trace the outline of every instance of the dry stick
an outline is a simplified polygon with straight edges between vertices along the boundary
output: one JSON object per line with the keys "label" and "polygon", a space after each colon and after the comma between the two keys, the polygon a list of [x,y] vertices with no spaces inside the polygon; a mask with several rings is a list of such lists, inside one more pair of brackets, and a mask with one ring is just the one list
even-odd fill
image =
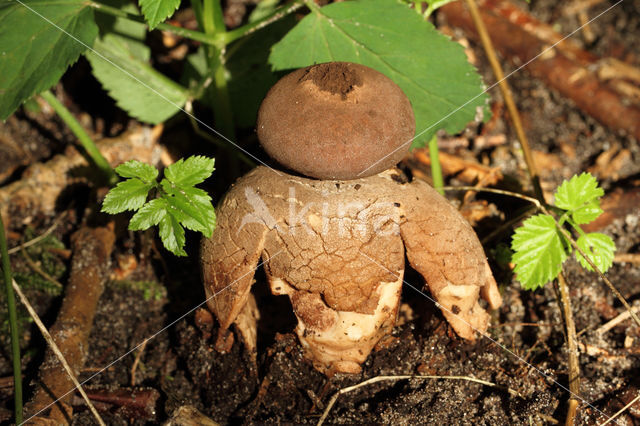
{"label": "dry stick", "polygon": [[498,60],[491,40],[485,25],[480,16],[475,0],[466,0],[471,15],[479,35],[488,59],[501,91],[511,119],[523,151],[525,161],[529,171],[536,196],[539,200],[544,201],[544,198],[540,183],[538,171],[534,161],[529,143],[523,128],[519,112],[513,99],[510,87],[506,80],[501,66]]}
{"label": "dry stick", "polygon": [[616,254],[614,257],[613,261],[617,263],[640,263],[640,253],[622,253],[620,254]]}
{"label": "dry stick", "polygon": [[383,381],[409,380],[411,379],[434,380],[438,380],[442,379],[467,381],[481,384],[486,386],[504,389],[514,396],[523,397],[518,392],[509,388],[498,385],[494,383],[468,376],[444,376],[422,375],[399,375],[397,376],[377,376],[355,385],[344,388],[335,393],[329,402],[317,424],[319,426],[323,424],[327,417],[330,411],[340,395],[356,390],[367,385]]}
{"label": "dry stick", "polygon": [[12,285],[16,293],[27,310],[41,332],[47,343],[60,362],[67,373],[82,396],[97,421],[101,425],[106,425],[86,394],[68,363],[46,328],[22,291],[14,279]]}
{"label": "dry stick", "polygon": [[626,311],[620,314],[611,320],[601,326],[596,330],[596,334],[602,335],[618,325],[631,317],[631,312],[640,312],[640,306],[634,308],[630,311]]}
{"label": "dry stick", "polygon": [[[98,302],[104,288],[104,283],[108,274],[109,261],[115,238],[112,227],[91,228],[83,226],[72,235],[73,257],[69,279],[58,315],[50,331],[56,343],[62,350],[68,363],[76,371],[85,364],[88,350],[88,342]],[[47,417],[62,424],[68,422],[71,411],[67,396],[69,389],[74,390],[75,384],[58,365],[55,355],[49,350],[40,369],[40,385],[25,409],[33,418],[52,405],[54,405]]]}
{"label": "dry stick", "polygon": [[606,421],[599,426],[604,426],[606,425],[620,415],[629,408],[640,399],[640,394],[630,402],[624,407],[616,413]]}
{"label": "dry stick", "polygon": [[[523,151],[524,157],[532,182],[537,199],[544,205],[545,201],[537,169],[528,140],[524,131],[518,110],[513,99],[511,91],[498,60],[490,37],[478,10],[475,0],[466,0],[470,13],[479,35],[485,51],[500,88]],[[573,425],[578,402],[572,395],[580,395],[580,371],[577,348],[575,344],[575,325],[573,321],[571,302],[566,282],[560,271],[559,278],[559,283],[563,308],[565,312],[565,318],[567,333],[567,341],[569,348],[569,386],[571,393],[566,421],[567,425]]]}
{"label": "dry stick", "polygon": [[149,340],[147,337],[142,343],[132,365],[130,375],[131,373],[131,387],[135,387],[136,382],[135,378],[135,374],[142,355]]}

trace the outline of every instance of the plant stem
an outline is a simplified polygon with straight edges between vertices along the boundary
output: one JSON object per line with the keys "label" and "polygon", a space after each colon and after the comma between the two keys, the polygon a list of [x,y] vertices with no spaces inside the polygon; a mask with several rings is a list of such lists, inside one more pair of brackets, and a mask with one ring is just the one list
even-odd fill
{"label": "plant stem", "polygon": [[315,13],[319,12],[321,7],[318,5],[312,0],[302,0],[303,2],[310,11]]}
{"label": "plant stem", "polygon": [[12,285],[12,276],[3,221],[0,214],[0,254],[2,258],[2,269],[6,292],[7,306],[9,317],[10,332],[11,340],[12,362],[14,377],[14,396],[15,418],[16,424],[22,423],[23,419],[22,385],[21,376],[21,362],[19,342],[19,334],[16,309],[15,297]]}
{"label": "plant stem", "polygon": [[566,421],[566,425],[573,425],[579,402],[576,398],[580,392],[580,372],[578,360],[578,350],[576,333],[571,304],[569,290],[564,276],[561,272],[558,276],[558,284],[566,328],[566,337],[569,353],[569,360],[574,359],[574,361],[569,363],[569,389],[571,393]]}
{"label": "plant stem", "polygon": [[[576,251],[581,254],[594,271],[598,273],[601,278],[614,294],[627,310],[634,321],[640,327],[640,319],[636,314],[622,294],[619,291],[594,263],[591,259],[577,244],[577,243],[564,227],[559,227],[556,221],[556,226],[559,231],[571,244]],[[542,211],[548,215],[549,213],[543,206]]]}
{"label": "plant stem", "polygon": [[538,173],[529,143],[523,128],[519,112],[514,102],[511,90],[504,76],[504,73],[498,60],[490,37],[478,10],[475,0],[466,0],[471,15],[483,45],[484,49],[504,98],[509,114],[522,148],[525,160],[532,182],[533,188],[537,198],[544,202],[544,196],[541,187]]}
{"label": "plant stem", "polygon": [[425,20],[429,18],[431,14],[435,11],[435,9],[432,4],[428,2],[427,5],[427,7],[423,15],[423,16]]}
{"label": "plant stem", "polygon": [[[233,114],[228,90],[227,79],[227,70],[225,64],[226,60],[225,56],[226,50],[223,43],[218,45],[206,46],[207,57],[209,68],[209,73],[213,75],[213,91],[210,101],[213,110],[215,127],[227,140],[236,140],[235,129]],[[225,29],[224,18],[220,2],[220,0],[203,0],[202,17],[203,31],[208,35],[214,38],[221,37],[225,34]],[[230,157],[231,162],[230,167],[233,170],[237,169],[237,164],[236,157]]]}
{"label": "plant stem", "polygon": [[[195,31],[169,24],[161,23],[155,27],[155,29],[172,32],[180,36],[211,45],[217,42],[213,38],[199,31]],[[136,22],[147,24],[143,16],[130,13],[121,10],[104,4],[89,0],[84,3],[99,12],[126,19]]]}
{"label": "plant stem", "polygon": [[236,40],[257,31],[278,20],[288,15],[301,8],[304,3],[298,0],[291,4],[282,6],[273,11],[272,13],[254,22],[252,22],[224,33],[219,34],[216,38],[220,38],[223,44],[227,45]]}
{"label": "plant stem", "polygon": [[70,112],[55,96],[51,91],[48,90],[39,94],[53,109],[75,135],[86,152],[94,163],[100,170],[109,185],[111,185],[118,181],[116,174],[107,161],[100,152],[94,142],[80,124]]}
{"label": "plant stem", "polygon": [[442,195],[444,194],[443,188],[444,184],[440,160],[439,159],[439,151],[437,141],[437,135],[434,134],[428,144],[429,148],[430,162],[431,172],[433,183],[434,189]]}

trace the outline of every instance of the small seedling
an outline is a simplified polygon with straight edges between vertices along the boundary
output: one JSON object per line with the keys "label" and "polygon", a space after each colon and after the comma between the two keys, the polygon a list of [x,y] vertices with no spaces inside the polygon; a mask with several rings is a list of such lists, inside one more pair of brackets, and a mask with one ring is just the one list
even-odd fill
{"label": "small seedling", "polygon": [[[209,196],[204,190],[194,187],[209,177],[214,169],[214,159],[201,156],[193,156],[184,160],[182,159],[166,168],[163,180],[157,182],[158,170],[150,165],[133,160],[120,165],[114,171],[126,180],[121,182],[106,195],[102,208],[103,212],[115,214],[127,211],[136,211],[129,223],[129,230],[144,230],[159,224],[160,237],[166,249],[178,256],[187,256],[184,250],[185,238],[185,228],[202,233],[206,238],[211,236],[216,223],[215,212]],[[147,202],[150,190],[155,190],[156,197]]]}
{"label": "small seedling", "polygon": [[[529,218],[516,230],[512,240],[511,248],[514,252],[512,260],[515,264],[514,272],[524,288],[530,290],[535,290],[558,276],[563,263],[572,253],[572,246],[559,229],[567,223],[578,233],[577,245],[590,259],[601,272],[606,272],[612,264],[615,248],[615,244],[609,236],[601,233],[585,233],[579,225],[590,223],[604,213],[600,206],[600,199],[605,193],[591,174],[585,172],[580,175],[573,176],[569,181],[564,181],[554,195],[555,205],[551,207],[559,216],[558,220],[549,214],[538,214]],[[575,252],[576,258],[583,267],[589,270],[594,270],[581,253]]]}

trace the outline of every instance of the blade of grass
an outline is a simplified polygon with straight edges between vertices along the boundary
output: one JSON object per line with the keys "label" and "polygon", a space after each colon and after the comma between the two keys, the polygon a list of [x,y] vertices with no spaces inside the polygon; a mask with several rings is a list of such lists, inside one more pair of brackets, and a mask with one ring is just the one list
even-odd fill
{"label": "blade of grass", "polygon": [[16,309],[15,298],[12,285],[12,276],[3,221],[0,215],[0,252],[2,259],[2,271],[5,284],[7,301],[7,307],[9,315],[9,319],[11,342],[12,362],[14,377],[14,400],[15,418],[16,424],[22,423],[23,419],[22,385],[21,378],[21,362],[19,342],[19,334]]}

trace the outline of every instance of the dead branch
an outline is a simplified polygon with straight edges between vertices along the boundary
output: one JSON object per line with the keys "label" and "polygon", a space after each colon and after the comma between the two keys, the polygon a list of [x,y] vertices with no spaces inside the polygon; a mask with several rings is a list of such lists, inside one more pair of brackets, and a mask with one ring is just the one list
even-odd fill
{"label": "dead branch", "polygon": [[[104,287],[104,281],[107,275],[109,260],[115,237],[112,229],[83,227],[72,236],[72,245],[74,253],[69,281],[66,287],[66,293],[57,320],[51,328],[51,335],[64,356],[74,371],[79,371],[85,363],[88,347],[88,341],[98,301]],[[31,416],[35,416],[52,406],[49,417],[62,424],[70,423],[72,410],[69,404],[71,393],[75,386],[51,351],[47,351],[40,373],[40,384],[34,396],[24,409]]]}
{"label": "dead branch", "polygon": [[[565,41],[551,48],[553,44],[561,40],[562,36],[543,24],[536,20],[507,0],[486,0],[481,3],[481,15],[497,50],[516,65],[527,64],[526,68],[534,77],[542,79],[548,85],[563,95],[573,100],[579,108],[605,125],[614,129],[623,130],[640,140],[640,107],[631,104],[607,82],[601,81],[592,65],[600,59],[580,49],[573,43]],[[463,29],[475,38],[477,32],[467,8],[461,2],[452,2],[439,9],[446,15],[448,22]]]}

